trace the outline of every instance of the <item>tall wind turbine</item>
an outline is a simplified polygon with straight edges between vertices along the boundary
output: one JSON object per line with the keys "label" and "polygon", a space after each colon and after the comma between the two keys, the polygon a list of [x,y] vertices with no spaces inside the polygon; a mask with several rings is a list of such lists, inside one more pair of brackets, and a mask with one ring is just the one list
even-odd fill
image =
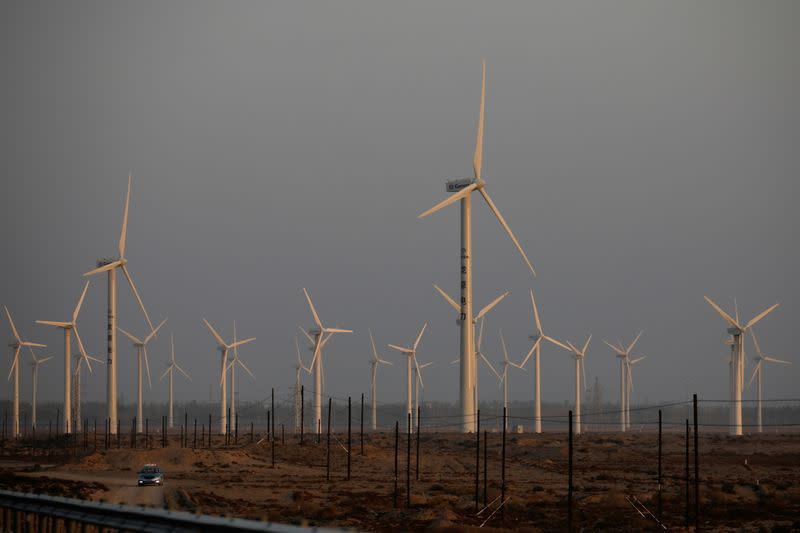
{"label": "tall wind turbine", "polygon": [[734,383],[731,407],[733,414],[733,422],[731,428],[731,434],[738,436],[742,435],[742,392],[744,380],[745,349],[742,335],[778,307],[777,303],[753,317],[746,325],[742,326],[738,320],[733,318],[723,310],[712,300],[707,296],[703,296],[709,304],[730,326],[726,332],[731,335],[734,345],[733,350],[735,354],[733,363]]}
{"label": "tall wind turbine", "polygon": [[[322,416],[322,397],[323,381],[322,348],[328,339],[335,333],[352,333],[352,330],[324,327],[315,308],[307,290],[303,288],[304,293],[315,322],[317,329],[309,331],[313,335],[314,355],[310,366],[314,373],[315,386],[314,395],[314,430],[320,432]],[[323,339],[324,334],[328,334],[327,338]]]}
{"label": "tall wind turbine", "polygon": [[166,323],[167,319],[164,319],[159,325],[146,336],[144,340],[141,340],[130,333],[119,327],[117,329],[131,340],[137,352],[137,409],[136,430],[138,434],[144,432],[143,405],[142,364],[143,360],[146,368],[148,383],[148,389],[152,388],[147,351],[147,345],[155,336],[160,328]]}
{"label": "tall wind turbine", "polygon": [[221,353],[220,380],[220,425],[219,434],[225,434],[227,430],[227,379],[228,357],[228,352],[232,349],[256,340],[255,337],[227,344],[206,319],[202,319],[214,337],[218,344],[218,348]]}
{"label": "tall wind turbine", "polygon": [[751,328],[750,332],[758,356],[753,358],[756,363],[755,368],[748,385],[751,386],[754,378],[758,375],[757,388],[757,429],[759,433],[763,433],[762,424],[762,405],[764,394],[763,377],[764,369],[766,362],[788,365],[792,362],[777,359],[770,356],[765,356],[762,352],[754,331]]}
{"label": "tall wind turbine", "polygon": [[376,380],[378,364],[385,364],[393,366],[391,362],[384,360],[379,357],[371,330],[369,332],[372,350],[372,356],[370,360],[371,370],[371,409],[372,429],[374,432],[377,428],[377,385]]}
{"label": "tall wind turbine", "polygon": [[[234,347],[234,356],[228,366],[230,373],[231,384],[230,391],[230,405],[231,423],[236,424],[236,407],[235,371],[237,363],[240,366],[255,380],[255,376],[253,374],[245,364],[238,356],[238,347]],[[237,340],[236,324],[234,320],[234,332],[233,343],[235,346]]]}
{"label": "tall wind turbine", "polygon": [[172,429],[174,420],[173,415],[173,380],[174,370],[178,371],[191,381],[191,378],[188,373],[183,370],[177,363],[175,358],[174,341],[172,333],[170,336],[171,350],[171,356],[170,363],[166,370],[161,375],[160,380],[162,380],[169,374],[169,394],[168,417],[168,427]]}
{"label": "tall wind turbine", "polygon": [[71,331],[74,329],[80,352],[82,358],[86,358],[86,362],[91,372],[91,367],[80,337],[78,332],[76,323],[86,294],[90,283],[87,279],[82,293],[76,306],[73,311],[72,320],[68,322],[64,322],[37,320],[36,324],[53,326],[62,328],[64,332],[64,393],[63,416],[63,423],[66,433],[70,433],[75,428],[72,421],[73,408],[71,404],[71,382],[72,378],[71,363]]}
{"label": "tall wind turbine", "polygon": [[32,414],[31,419],[32,423],[31,427],[35,430],[37,426],[37,400],[38,378],[38,367],[42,364],[53,358],[52,356],[38,359],[33,350],[29,348],[32,359]]}
{"label": "tall wind turbine", "polygon": [[[524,371],[524,367],[511,361],[508,357],[507,347],[501,330],[499,330],[499,337],[503,351],[503,359],[500,364],[502,365],[502,372],[499,376],[501,384],[503,388],[503,406],[505,411],[508,412],[508,366],[512,366]],[[507,429],[508,420],[503,421],[505,425],[504,429],[507,433]]]}
{"label": "tall wind turbine", "polygon": [[418,216],[422,218],[460,200],[461,208],[460,285],[461,289],[460,300],[460,401],[464,432],[475,431],[476,423],[474,397],[476,366],[473,361],[474,355],[474,331],[472,285],[471,192],[475,191],[479,192],[522,256],[531,273],[535,275],[533,268],[525,252],[486,190],[481,174],[484,126],[486,70],[484,61],[483,68],[481,100],[473,162],[473,178],[464,178],[447,181],[446,191],[456,193]]}
{"label": "tall wind turbine", "polygon": [[559,341],[545,334],[542,328],[537,305],[534,296],[533,290],[531,288],[530,293],[535,323],[536,331],[533,335],[529,336],[533,343],[528,353],[521,364],[523,368],[531,356],[534,355],[534,368],[535,372],[534,393],[534,429],[535,433],[542,433],[541,418],[541,365],[540,367],[542,341],[545,340],[565,350],[570,351],[570,348]]}
{"label": "tall wind turbine", "polygon": [[580,434],[582,429],[581,418],[581,376],[583,376],[583,384],[586,388],[586,382],[584,360],[592,335],[589,335],[583,347],[579,350],[572,342],[566,341],[572,351],[575,361],[575,405],[574,428],[576,434]]}
{"label": "tall wind turbine", "polygon": [[22,347],[27,347],[31,348],[36,347],[45,348],[47,345],[22,340],[16,328],[8,308],[4,307],[14,338],[14,339],[9,345],[14,351],[11,368],[8,377],[8,381],[14,376],[13,389],[12,426],[11,433],[13,438],[20,436],[19,419],[20,393],[19,360],[20,351]]}
{"label": "tall wind turbine", "polygon": [[109,421],[110,433],[116,435],[117,427],[117,371],[115,362],[116,356],[117,305],[116,294],[116,270],[121,268],[152,332],[153,326],[127,267],[127,260],[124,255],[125,250],[131,183],[131,175],[129,174],[122,226],[118,247],[118,258],[103,259],[97,260],[97,268],[84,274],[84,276],[90,276],[107,271],[108,285],[107,356],[107,412]]}
{"label": "tall wind turbine", "polygon": [[[474,340],[472,346],[476,348],[474,356],[470,361],[471,368],[470,372],[474,379],[473,387],[471,395],[474,403],[474,411],[477,412],[479,400],[478,389],[478,380],[477,361],[479,357],[483,357],[484,362],[489,366],[497,376],[497,373],[485,357],[480,354],[480,347],[485,317],[490,311],[506,297],[511,293],[506,291],[484,306],[473,319],[473,333],[476,325],[480,322],[480,326],[477,345]],[[461,309],[454,299],[449,296],[443,289],[434,284],[433,286],[449,305],[459,313]]]}
{"label": "tall wind turbine", "polygon": [[413,416],[412,373],[412,365],[418,366],[416,359],[416,351],[423,335],[427,327],[427,321],[421,329],[415,341],[411,347],[403,347],[391,344],[388,344],[389,347],[406,355],[407,357],[407,414]]}
{"label": "tall wind turbine", "polygon": [[304,366],[301,355],[297,338],[295,334],[295,341],[297,360],[295,366],[296,374],[296,378],[294,392],[295,416],[295,432],[299,431],[302,422],[301,417],[301,411],[302,407],[300,403],[304,400],[301,396],[301,390],[302,386],[301,373],[303,371],[310,373],[311,369]]}
{"label": "tall wind turbine", "polygon": [[[630,389],[632,385],[632,379],[630,374],[631,352],[639,340],[643,332],[640,332],[626,349],[620,341],[617,345],[604,341],[617,355],[620,360],[620,390],[619,394],[620,408],[620,428],[623,433],[630,427],[629,409],[630,393]],[[644,358],[640,358],[635,361],[638,362]]]}

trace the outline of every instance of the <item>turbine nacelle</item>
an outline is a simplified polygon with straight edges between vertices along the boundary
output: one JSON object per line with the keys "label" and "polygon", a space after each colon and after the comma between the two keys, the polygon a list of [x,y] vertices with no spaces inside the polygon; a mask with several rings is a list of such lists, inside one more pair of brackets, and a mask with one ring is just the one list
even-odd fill
{"label": "turbine nacelle", "polygon": [[482,180],[477,180],[474,178],[455,178],[447,181],[445,187],[445,191],[449,193],[453,193],[458,192],[463,189],[471,185],[476,184],[478,185],[478,188],[482,188],[486,183]]}

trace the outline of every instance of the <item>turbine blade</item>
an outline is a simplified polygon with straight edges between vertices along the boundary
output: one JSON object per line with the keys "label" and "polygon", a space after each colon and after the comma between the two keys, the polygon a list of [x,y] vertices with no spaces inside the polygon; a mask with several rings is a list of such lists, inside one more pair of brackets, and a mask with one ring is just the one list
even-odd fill
{"label": "turbine blade", "polygon": [[377,362],[380,363],[386,364],[390,366],[393,366],[393,363],[389,361],[386,360],[378,359]]}
{"label": "turbine blade", "polygon": [[633,348],[637,343],[642,335],[643,331],[640,331],[638,335],[636,337],[631,343],[625,351],[625,352],[629,354]]}
{"label": "turbine blade", "polygon": [[553,338],[543,334],[542,338],[568,351],[571,351],[569,347],[557,340]]}
{"label": "turbine blade", "polygon": [[446,292],[436,285],[434,283],[434,287],[439,293],[457,312],[460,311],[460,308],[456,301],[449,296]]}
{"label": "turbine blade", "polygon": [[422,326],[422,330],[419,330],[419,335],[417,335],[417,340],[414,341],[414,346],[412,349],[416,354],[417,352],[417,346],[419,346],[419,341],[423,340],[422,339],[422,336],[425,332],[425,328],[426,330],[428,326],[428,324],[426,321]]}
{"label": "turbine blade", "polygon": [[171,364],[161,375],[159,379],[159,380],[163,380],[167,375],[168,374],[172,371],[173,367]]}
{"label": "turbine blade", "polygon": [[458,192],[449,196],[428,210],[418,215],[417,218],[420,219],[425,217],[464,198],[477,188],[478,184],[474,183],[462,189]]}
{"label": "turbine blade", "polygon": [[485,315],[490,311],[507,296],[511,293],[506,291],[491,302],[483,308],[482,308],[478,314],[475,318],[475,320],[481,319]]}
{"label": "turbine blade", "polygon": [[643,356],[636,359],[630,360],[629,363],[631,366],[645,359],[646,359],[647,356]]}
{"label": "turbine blade", "polygon": [[473,162],[474,175],[476,180],[481,180],[482,155],[483,147],[484,127],[485,105],[486,71],[485,59],[482,63],[482,85],[480,109],[476,137],[476,143]]}
{"label": "turbine blade", "polygon": [[524,367],[528,360],[540,344],[543,337],[540,336],[533,344],[530,349],[528,353],[519,366]]}
{"label": "turbine blade", "polygon": [[400,352],[407,354],[413,353],[413,350],[406,348],[398,346],[392,344],[388,344],[389,347]]}
{"label": "turbine blade", "polygon": [[477,351],[479,352],[481,348],[482,344],[482,340],[484,328],[484,325],[485,321],[481,319],[480,324],[478,337],[477,344]]}
{"label": "turbine blade", "polygon": [[134,343],[139,344],[143,344],[143,342],[139,339],[130,333],[118,326],[117,329],[119,331],[132,340]]}
{"label": "turbine blade", "polygon": [[125,249],[127,228],[130,195],[131,189],[131,176],[129,173],[128,182],[128,186],[126,196],[123,219],[122,227],[119,242],[118,249],[120,258],[123,258]]}
{"label": "turbine blade", "polygon": [[121,268],[127,280],[142,311],[152,332],[153,330],[153,325],[146,310],[144,306],[141,298],[129,272],[126,266],[123,264]]}
{"label": "turbine blade", "polygon": [[777,303],[763,311],[748,322],[744,329],[746,330],[750,328],[763,319],[781,304]]}
{"label": "turbine blade", "polygon": [[543,332],[540,320],[539,312],[538,311],[538,307],[535,301],[533,290],[531,288],[530,292],[532,305],[534,313],[535,322],[537,329],[538,333],[541,335]]}
{"label": "turbine blade", "polygon": [[482,352],[478,352],[480,356],[483,361],[495,375],[498,379],[502,379],[501,376],[496,370],[490,362],[484,355]]}
{"label": "turbine blade", "polygon": [[308,292],[304,287],[303,290],[313,316],[315,322],[318,327],[322,330],[323,328],[322,324],[315,308]]}
{"label": "turbine blade", "polygon": [[523,258],[528,267],[533,275],[536,276],[535,270],[521,245],[500,212],[495,205],[485,188],[481,188],[479,191],[499,222],[506,232]]}
{"label": "turbine blade", "polygon": [[142,348],[147,373],[148,383],[148,388],[152,390],[151,375],[149,367],[148,355],[146,346],[145,344]]}
{"label": "turbine blade", "polygon": [[10,324],[11,329],[16,341],[20,343],[21,339],[13,321],[13,320],[7,307],[4,306],[4,309]]}
{"label": "turbine blade", "polygon": [[242,345],[247,344],[256,340],[255,336],[254,338],[250,338],[240,341],[238,341],[228,346],[228,349],[232,349]]}
{"label": "turbine blade", "polygon": [[52,357],[54,356],[49,356],[42,359],[40,359],[36,362],[39,364],[42,364],[54,358]]}
{"label": "turbine blade", "polygon": [[78,344],[80,355],[81,353],[81,358],[85,360],[87,367],[92,374],[93,372],[89,358],[88,354],[86,352],[76,325],[73,329],[75,333],[76,340]]}
{"label": "turbine blade", "polygon": [[370,340],[374,358],[379,361],[380,360],[377,351],[376,347],[372,333],[370,328],[369,332]]}
{"label": "turbine blade", "polygon": [[566,341],[566,343],[569,347],[570,351],[577,355],[580,353],[579,351],[570,341]]}
{"label": "turbine blade", "polygon": [[585,355],[585,353],[588,348],[590,342],[592,338],[592,335],[590,334],[585,343],[581,351],[581,353],[584,357]]}
{"label": "turbine blade", "polygon": [[614,345],[605,340],[603,342],[615,352],[619,355],[624,355],[624,351],[620,349],[620,347]]}
{"label": "turbine blade", "polygon": [[320,349],[324,348],[328,342],[332,337],[335,333],[328,333],[328,335],[324,337],[321,333],[320,340]]}
{"label": "turbine blade", "polygon": [[504,362],[510,362],[508,355],[506,344],[503,337],[502,330],[499,330],[499,337],[504,356]]}
{"label": "turbine blade", "polygon": [[98,274],[104,272],[109,271],[121,266],[122,262],[118,260],[96,268],[96,269],[87,272],[82,275],[86,276],[90,276]]}
{"label": "turbine blade", "polygon": [[253,380],[255,380],[256,379],[254,375],[245,364],[242,360],[237,359],[237,361],[242,368],[250,375]]}
{"label": "turbine blade", "polygon": [[704,295],[704,299],[719,313],[722,318],[732,326],[737,328],[742,329],[739,325],[737,321],[735,320],[728,314],[723,310],[712,300],[707,296]]}
{"label": "turbine blade", "polygon": [[185,377],[191,381],[192,380],[189,374],[186,372],[176,363],[175,366],[175,368],[185,376]]}
{"label": "turbine blade", "polygon": [[759,360],[759,361],[756,365],[750,379],[748,383],[749,388],[752,384],[753,380],[756,376],[760,369],[762,364],[762,360]]}
{"label": "turbine blade", "polygon": [[322,330],[326,333],[353,333],[353,330],[336,328],[325,328]]}
{"label": "turbine blade", "polygon": [[43,344],[25,341],[23,341],[19,343],[20,346],[24,346],[41,348],[45,348],[48,346],[44,344]]}
{"label": "turbine blade", "polygon": [[8,380],[10,381],[13,374],[15,368],[18,363],[20,347],[19,346],[15,348],[15,351],[9,373],[7,379]]}
{"label": "turbine blade", "polygon": [[144,339],[144,344],[147,344],[157,333],[160,329],[167,321],[167,319],[165,319]]}
{"label": "turbine blade", "polygon": [[84,287],[83,291],[77,304],[73,312],[72,317],[72,323],[76,322],[86,295],[90,282],[91,281],[87,280]]}
{"label": "turbine blade", "polygon": [[226,345],[224,341],[221,337],[217,332],[205,318],[203,320],[206,325],[213,335],[220,346],[224,346]]}
{"label": "turbine blade", "polygon": [[315,342],[314,338],[305,330],[302,327],[298,326],[298,329],[305,335],[309,342],[313,345]]}
{"label": "turbine blade", "polygon": [[35,323],[41,325],[46,325],[64,328],[71,326],[71,323],[67,322],[48,321],[40,320],[36,320]]}
{"label": "turbine blade", "polygon": [[769,362],[781,364],[790,365],[792,364],[792,362],[778,359],[770,357],[764,357],[764,360]]}

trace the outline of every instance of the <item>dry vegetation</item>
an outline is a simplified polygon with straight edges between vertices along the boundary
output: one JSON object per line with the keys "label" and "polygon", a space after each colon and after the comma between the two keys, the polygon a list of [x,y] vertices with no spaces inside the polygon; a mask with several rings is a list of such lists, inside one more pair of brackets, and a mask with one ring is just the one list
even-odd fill
{"label": "dry vegetation", "polygon": [[[276,468],[272,468],[270,442],[195,450],[178,448],[176,441],[170,448],[102,450],[77,458],[29,457],[18,451],[16,467],[2,472],[3,488],[34,491],[96,499],[114,499],[99,481],[112,474],[135,483],[135,471],[145,462],[159,463],[168,474],[163,503],[169,508],[299,524],[320,525],[376,531],[395,531],[400,529],[467,530],[481,525],[493,509],[475,516],[475,439],[465,435],[428,433],[421,436],[420,481],[414,480],[415,440],[412,447],[411,508],[406,508],[406,439],[401,435],[398,508],[394,508],[394,434],[368,435],[363,457],[357,439],[353,438],[352,481],[346,481],[346,435],[331,439],[331,480],[326,482],[326,444],[288,442],[276,445]],[[800,435],[767,435],[736,438],[711,434],[701,438],[701,522],[706,530],[790,531],[800,529]],[[575,439],[575,524],[593,530],[653,530],[653,521],[642,518],[626,499],[636,497],[655,514],[657,509],[657,454],[655,433],[621,435],[589,433]],[[507,501],[504,518],[499,512],[486,522],[484,529],[528,531],[558,531],[566,527],[567,451],[565,434],[547,433],[543,435],[509,435],[507,445]],[[680,529],[684,521],[684,435],[665,432],[664,445],[663,518],[669,529]],[[500,434],[489,433],[488,501],[500,495]],[[58,463],[39,472],[31,472],[33,461]],[[479,485],[483,501],[483,478]]]}

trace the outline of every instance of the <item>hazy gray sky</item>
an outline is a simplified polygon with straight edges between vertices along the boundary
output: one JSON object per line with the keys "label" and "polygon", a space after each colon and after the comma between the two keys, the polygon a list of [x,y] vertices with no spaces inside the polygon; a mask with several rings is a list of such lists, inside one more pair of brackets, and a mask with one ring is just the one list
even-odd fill
{"label": "hazy gray sky", "polygon": [[[649,357],[634,369],[636,400],[672,400],[694,391],[707,398],[727,398],[725,324],[701,298],[705,292],[730,309],[736,296],[744,319],[777,301],[782,307],[757,327],[764,350],[796,365],[766,369],[769,397],[797,397],[800,362],[790,336],[799,318],[797,177],[800,170],[800,44],[797,34],[800,4],[793,1],[369,2],[39,2],[4,1],[0,7],[0,136],[2,175],[0,300],[10,308],[23,334],[51,346],[44,353],[62,355],[61,332],[33,324],[34,319],[66,320],[96,259],[116,254],[127,174],[134,173],[127,253],[130,268],[154,321],[169,317],[168,325],[150,349],[154,380],[166,364],[170,332],[174,332],[178,358],[195,379],[176,382],[179,399],[217,397],[218,355],[202,317],[230,333],[235,318],[241,335],[259,339],[240,353],[259,380],[237,379],[242,399],[263,398],[271,385],[282,391],[292,383],[296,326],[312,324],[301,288],[308,287],[324,321],[357,330],[333,339],[325,353],[327,389],[338,396],[368,391],[369,327],[379,343],[410,343],[424,320],[431,324],[417,356],[436,363],[425,373],[427,399],[457,400],[457,317],[432,289],[433,282],[456,294],[459,268],[458,210],[455,206],[421,221],[415,216],[443,198],[445,178],[470,175],[479,98],[481,57],[488,63],[485,177],[492,196],[527,250],[540,276],[534,279],[484,204],[476,198],[474,213],[474,283],[477,308],[505,289],[513,293],[489,315],[485,350],[495,361],[501,357],[496,332],[501,326],[516,359],[526,354],[533,322],[527,290],[535,287],[548,333],[577,342],[594,333],[585,368],[616,398],[618,362],[601,339],[629,341],[644,328],[638,352]],[[94,279],[79,325],[89,352],[104,355],[106,283]],[[560,402],[573,396],[573,359],[548,347],[543,352],[543,399]],[[128,400],[134,396],[135,356],[130,344],[120,339],[119,388]],[[119,283],[120,326],[144,335],[144,322],[127,287]],[[401,400],[404,375],[398,365],[379,369],[381,400]],[[53,361],[40,372],[42,400],[60,399],[63,367]],[[531,371],[511,373],[511,397],[532,398]],[[83,386],[89,400],[105,397],[104,368]],[[500,398],[495,379],[481,367],[481,399]],[[29,365],[24,364],[23,396],[29,399]],[[165,398],[165,386],[154,381],[153,399]],[[385,358],[399,362],[402,357],[384,348]]]}

